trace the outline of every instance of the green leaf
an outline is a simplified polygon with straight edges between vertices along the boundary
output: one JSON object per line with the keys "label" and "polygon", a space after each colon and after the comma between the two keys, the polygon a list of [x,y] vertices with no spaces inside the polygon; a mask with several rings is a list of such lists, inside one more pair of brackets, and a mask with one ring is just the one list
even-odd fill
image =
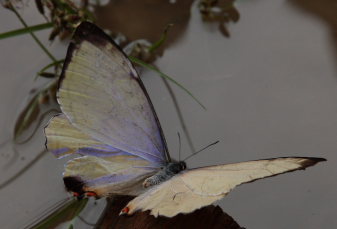
{"label": "green leaf", "polygon": [[[64,62],[64,59],[60,59],[62,60],[58,60],[51,63],[42,68],[37,74],[34,79],[35,80],[40,76],[48,78],[53,78],[51,77],[47,77],[44,75],[46,70],[50,68],[55,66],[56,67],[60,67],[58,66]],[[57,75],[56,73],[55,76]],[[57,71],[56,72],[57,74]]]}
{"label": "green leaf", "polygon": [[129,56],[129,59],[133,62],[142,66],[146,68],[156,72],[157,73],[162,77],[172,82],[182,89],[183,90],[189,95],[205,110],[206,110],[206,108],[192,93],[179,83],[175,80],[169,76],[163,73],[155,67],[152,65],[146,63],[139,59],[132,56]]}
{"label": "green leaf", "polygon": [[53,23],[42,23],[44,24],[40,24],[33,26],[29,26],[28,28],[24,28],[7,32],[3,33],[0,34],[0,40],[20,35],[26,34],[28,33],[37,31],[47,29],[53,27]]}
{"label": "green leaf", "polygon": [[56,76],[56,74],[54,73],[46,72],[42,72],[37,75],[45,78],[55,78]]}
{"label": "green leaf", "polygon": [[150,47],[149,46],[149,50],[148,48],[149,52],[153,52],[157,49],[166,41],[168,32],[169,30],[173,25],[174,24],[168,24],[163,33],[161,36],[161,38]]}
{"label": "green leaf", "polygon": [[47,65],[40,70],[38,74],[43,72],[51,67],[56,66],[63,63],[64,61],[64,59],[60,59],[62,60],[58,60]]}
{"label": "green leaf", "polygon": [[[73,199],[56,209],[51,213],[39,222],[34,225],[29,225],[29,228],[34,229],[48,229],[55,228],[61,224],[72,220],[79,215],[86,205],[88,201],[87,197],[86,199],[81,200]],[[69,228],[73,228],[73,226],[72,221],[69,226]]]}

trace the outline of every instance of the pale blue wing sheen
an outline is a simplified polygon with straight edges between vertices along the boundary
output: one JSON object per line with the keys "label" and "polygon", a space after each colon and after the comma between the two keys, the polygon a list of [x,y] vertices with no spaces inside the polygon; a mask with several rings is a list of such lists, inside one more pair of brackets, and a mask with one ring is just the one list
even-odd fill
{"label": "pale blue wing sheen", "polygon": [[89,136],[79,130],[71,124],[63,113],[52,118],[45,129],[45,133],[47,140],[46,145],[48,149],[58,158],[72,154],[78,154],[83,156],[68,161],[65,167],[64,178],[65,185],[68,191],[74,192],[80,195],[89,192],[94,192],[98,197],[107,196],[115,194],[133,195],[137,195],[144,190],[141,185],[144,179],[156,172],[158,169],[153,167],[149,161],[137,156],[132,155],[93,139]]}
{"label": "pale blue wing sheen", "polygon": [[82,23],[77,30],[74,36],[75,43],[70,45],[64,67],[58,95],[58,100],[61,106],[62,111],[66,114],[72,124],[84,133],[101,142],[114,148],[142,158],[152,162],[152,166],[160,167],[170,161],[165,141],[159,122],[143,85],[133,66],[123,53],[115,45],[108,36],[95,26],[89,23]]}
{"label": "pale blue wing sheen", "polygon": [[45,128],[46,144],[47,149],[53,153],[57,158],[61,158],[70,154],[77,153],[81,155],[95,156],[98,157],[107,157],[121,155],[131,155],[128,153],[114,148],[110,146],[93,139],[86,134],[80,131],[72,125],[64,114],[62,114],[53,117]]}
{"label": "pale blue wing sheen", "polygon": [[[141,186],[144,179],[154,174],[156,170],[147,167],[149,162],[135,156],[131,156],[121,155],[123,156],[102,157],[84,156],[68,161],[65,167],[64,177],[66,186],[69,191],[78,192],[78,193],[93,192],[99,197],[114,195],[138,195],[146,190]],[[70,177],[73,182],[66,182]],[[74,186],[78,184],[78,188]],[[73,183],[75,179],[77,182]]]}

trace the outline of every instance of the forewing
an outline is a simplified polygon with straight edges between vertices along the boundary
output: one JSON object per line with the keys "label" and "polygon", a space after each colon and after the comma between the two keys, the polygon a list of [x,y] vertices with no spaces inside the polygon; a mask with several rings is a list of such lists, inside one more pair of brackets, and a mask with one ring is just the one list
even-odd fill
{"label": "forewing", "polygon": [[169,158],[165,141],[161,128],[151,102],[139,77],[136,71],[129,60],[124,54],[104,32],[94,25],[84,21],[77,29],[73,38],[75,41],[69,47],[60,82],[60,87],[58,93],[58,99],[62,110],[69,119],[71,123],[81,131],[95,139],[122,151],[141,157],[151,162],[158,167],[166,163]]}
{"label": "forewing", "polygon": [[146,192],[129,202],[124,211],[131,214],[138,210],[144,211],[149,210],[152,215],[156,216],[160,215],[172,217],[180,213],[188,213],[204,206],[209,205],[222,198],[236,186],[244,183],[251,182],[255,180],[305,168],[325,160],[321,158],[277,158],[275,159],[270,159],[244,162],[233,164],[212,166],[185,171],[175,176],[171,179],[161,184],[150,189]]}
{"label": "forewing", "polygon": [[145,178],[150,176],[157,171],[149,166],[149,162],[135,156],[127,156],[121,155],[123,156],[104,157],[104,158],[89,156],[84,156],[68,161],[65,167],[64,180],[67,190],[82,194],[86,192],[94,192],[99,197],[114,195],[138,195],[145,190],[141,185]]}
{"label": "forewing", "polygon": [[82,132],[72,125],[64,114],[62,114],[53,117],[45,128],[46,144],[47,149],[53,153],[56,157],[60,158],[68,155],[73,153],[77,153],[83,155],[89,155],[93,156],[106,157],[116,155],[128,155],[128,153],[123,152],[112,147],[104,144],[94,139],[88,135]]}

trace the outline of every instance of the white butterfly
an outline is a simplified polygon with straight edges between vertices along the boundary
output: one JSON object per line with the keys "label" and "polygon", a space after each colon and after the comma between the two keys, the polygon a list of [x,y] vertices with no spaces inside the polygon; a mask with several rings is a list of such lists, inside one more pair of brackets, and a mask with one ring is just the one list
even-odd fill
{"label": "white butterfly", "polygon": [[138,210],[144,211],[149,210],[152,215],[156,216],[160,215],[172,217],[180,213],[188,213],[204,206],[209,205],[222,198],[236,186],[259,179],[305,168],[326,159],[320,158],[290,157],[243,162],[234,164],[219,165],[187,170],[185,162],[175,162],[170,158],[163,133],[155,111],[143,84],[135,69],[127,57],[103,31],[91,23],[83,22],[77,29],[72,42],[69,47],[59,85],[58,100],[63,114],[54,117],[45,129],[47,148],[59,158],[74,153],[82,156],[69,161],[65,167],[64,180],[67,190],[80,197],[87,196],[132,195],[137,196],[122,210],[121,214],[131,214]]}

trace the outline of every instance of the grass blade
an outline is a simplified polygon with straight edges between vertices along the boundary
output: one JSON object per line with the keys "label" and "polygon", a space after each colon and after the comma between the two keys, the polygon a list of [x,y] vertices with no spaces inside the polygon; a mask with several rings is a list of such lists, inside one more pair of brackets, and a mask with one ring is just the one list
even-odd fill
{"label": "grass blade", "polygon": [[49,215],[36,224],[34,225],[30,225],[29,228],[34,229],[56,228],[63,223],[70,221],[69,224],[69,228],[73,227],[72,220],[79,215],[86,205],[88,201],[88,199],[77,200],[75,198],[67,203],[66,203],[62,206],[61,206]]}
{"label": "grass blade", "polygon": [[168,24],[163,33],[158,41],[154,43],[150,48],[149,46],[149,52],[154,52],[156,50],[166,41],[169,29],[174,25],[172,24]]}
{"label": "grass blade", "polygon": [[184,91],[189,95],[205,110],[206,110],[206,108],[192,93],[179,83],[175,80],[169,76],[163,73],[155,67],[152,65],[148,64],[137,58],[130,56],[129,55],[129,59],[133,62],[142,66],[146,68],[156,72],[157,73],[162,77],[172,82],[182,89]]}
{"label": "grass blade", "polygon": [[0,40],[20,35],[26,34],[28,33],[37,31],[47,29],[53,27],[53,23],[44,23],[42,24],[35,25],[33,26],[29,26],[28,28],[24,28],[10,31],[3,33],[0,34]]}

